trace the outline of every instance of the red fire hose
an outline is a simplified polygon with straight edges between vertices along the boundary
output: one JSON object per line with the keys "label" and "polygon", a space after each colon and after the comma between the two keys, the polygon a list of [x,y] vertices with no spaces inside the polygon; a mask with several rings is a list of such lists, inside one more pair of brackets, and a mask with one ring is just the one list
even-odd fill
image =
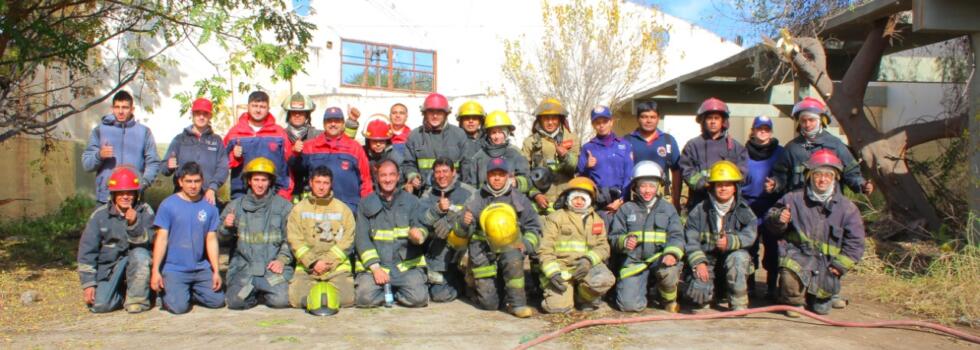
{"label": "red fire hose", "polygon": [[550,333],[541,336],[518,346],[514,349],[526,349],[545,342],[577,329],[593,326],[627,324],[669,320],[703,320],[738,317],[758,313],[768,313],[780,311],[795,311],[803,315],[829,325],[841,327],[874,328],[919,327],[933,330],[980,345],[980,337],[934,323],[911,320],[903,320],[868,322],[845,322],[832,320],[801,308],[785,305],[775,305],[736,311],[732,311],[709,314],[698,314],[694,315],[676,314],[657,316],[645,316],[615,319],[602,319],[588,320],[577,322]]}

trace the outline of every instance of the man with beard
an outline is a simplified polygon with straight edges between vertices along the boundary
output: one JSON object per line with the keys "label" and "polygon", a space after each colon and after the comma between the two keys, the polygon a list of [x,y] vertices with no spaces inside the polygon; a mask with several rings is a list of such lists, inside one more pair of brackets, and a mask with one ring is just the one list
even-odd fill
{"label": "man with beard", "polygon": [[362,146],[344,133],[344,116],[342,110],[337,107],[329,107],[325,112],[323,118],[323,134],[305,144],[300,159],[305,169],[312,169],[323,166],[329,168],[333,175],[333,192],[335,197],[348,205],[355,212],[359,202],[373,191],[370,164]]}
{"label": "man with beard", "polygon": [[688,186],[688,198],[687,207],[689,211],[707,197],[709,168],[718,161],[727,160],[737,165],[740,174],[747,174],[747,164],[748,154],[744,147],[733,139],[728,133],[730,116],[727,104],[716,98],[709,98],[702,103],[697,112],[696,121],[701,125],[701,134],[688,141],[683,150],[680,160],[681,173]]}
{"label": "man with beard", "polygon": [[580,147],[578,139],[568,126],[567,118],[568,112],[557,99],[550,98],[542,101],[534,111],[535,119],[533,130],[533,134],[524,140],[521,152],[530,162],[532,185],[528,195],[534,202],[539,213],[543,215],[553,210],[553,205],[558,196],[564,189],[568,181],[575,175]]}
{"label": "man with beard", "polygon": [[293,191],[293,182],[288,170],[287,163],[296,153],[285,130],[277,124],[274,116],[269,113],[269,96],[265,92],[255,91],[250,94],[248,100],[247,111],[240,116],[238,122],[229,131],[224,140],[224,144],[229,153],[229,167],[231,171],[231,199],[236,199],[246,194],[248,189],[243,180],[242,175],[244,165],[256,158],[263,157],[272,161],[277,171],[274,191],[287,200],[291,200]]}
{"label": "man with beard", "polygon": [[445,157],[457,164],[462,160],[466,145],[466,134],[459,127],[447,124],[447,118],[451,111],[448,100],[442,94],[432,93],[425,100],[421,108],[424,119],[422,125],[412,131],[406,144],[405,158],[402,165],[404,169],[406,184],[405,190],[414,193],[420,193],[430,185],[432,166],[437,158]]}

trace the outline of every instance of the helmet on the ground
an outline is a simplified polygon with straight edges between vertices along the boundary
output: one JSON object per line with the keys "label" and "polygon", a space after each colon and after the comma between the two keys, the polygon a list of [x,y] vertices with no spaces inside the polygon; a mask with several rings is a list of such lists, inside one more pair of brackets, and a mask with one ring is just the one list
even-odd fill
{"label": "helmet on the ground", "polygon": [[721,100],[717,98],[711,97],[702,102],[697,112],[696,119],[696,123],[702,123],[706,114],[713,113],[718,113],[722,114],[724,118],[728,119],[730,115],[730,111],[726,103]]}
{"label": "helmet on the ground", "polygon": [[548,191],[552,185],[553,181],[553,175],[549,168],[542,167],[536,167],[531,169],[530,176],[531,181],[534,187],[543,193]]}
{"label": "helmet on the ground", "polygon": [[446,112],[447,114],[451,113],[451,108],[449,104],[448,100],[444,95],[437,93],[432,93],[426,97],[421,108],[421,112],[424,113],[429,110],[440,110]]}
{"label": "helmet on the ground", "polygon": [[381,114],[374,114],[369,120],[363,133],[366,140],[388,140],[392,138],[393,134],[391,127],[387,120],[387,117]]}
{"label": "helmet on the ground", "polygon": [[463,103],[459,108],[457,112],[457,121],[466,116],[478,116],[482,119],[486,118],[486,113],[482,105],[476,101],[470,100]]}
{"label": "helmet on the ground", "polygon": [[267,158],[263,157],[258,157],[253,159],[246,164],[242,173],[242,178],[247,179],[254,173],[263,173],[269,175],[271,179],[275,179],[276,175],[276,171],[275,166],[273,162]]}
{"label": "helmet on the ground", "polygon": [[479,217],[480,226],[484,233],[491,248],[498,250],[511,245],[518,241],[520,235],[520,231],[518,227],[517,214],[513,206],[500,202],[491,204],[484,208]]}
{"label": "helmet on the ground", "polygon": [[808,170],[813,170],[820,167],[830,167],[834,169],[839,173],[843,171],[843,164],[841,160],[834,151],[827,149],[820,149],[811,154],[805,165]]}
{"label": "helmet on the ground", "polygon": [[107,183],[107,185],[109,192],[126,191],[139,191],[141,186],[139,175],[131,168],[127,166],[120,166],[113,169],[111,174]]}
{"label": "helmet on the ground", "polygon": [[314,284],[307,297],[306,306],[307,312],[313,315],[320,316],[329,316],[337,314],[340,308],[339,291],[332,283],[320,281]]}
{"label": "helmet on the ground", "polygon": [[730,161],[722,160],[714,163],[710,168],[707,182],[711,183],[722,182],[740,182],[743,180],[743,176],[737,166]]}
{"label": "helmet on the ground", "polygon": [[310,97],[297,92],[298,93],[292,94],[290,98],[283,102],[283,109],[289,112],[294,111],[311,112],[317,107]]}

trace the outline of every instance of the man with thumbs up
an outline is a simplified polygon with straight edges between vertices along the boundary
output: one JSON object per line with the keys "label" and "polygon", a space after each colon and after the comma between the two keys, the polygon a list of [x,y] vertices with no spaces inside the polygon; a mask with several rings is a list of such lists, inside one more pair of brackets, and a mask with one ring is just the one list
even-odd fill
{"label": "man with thumbs up", "polygon": [[[164,156],[166,163],[160,170],[161,175],[170,176],[182,165],[192,161],[199,164],[204,174],[204,182],[205,186],[204,199],[213,206],[216,202],[216,195],[218,190],[225,182],[228,176],[228,153],[224,147],[221,136],[214,132],[210,123],[213,109],[211,101],[205,98],[198,98],[191,104],[192,124],[186,128],[172,140]],[[179,187],[174,177],[174,192],[179,191]]]}
{"label": "man with thumbs up", "polygon": [[631,145],[613,132],[614,121],[609,106],[596,106],[591,113],[592,125],[595,131],[596,136],[583,146],[579,156],[577,172],[581,175],[589,178],[595,182],[598,188],[598,194],[597,199],[599,211],[605,222],[611,223],[611,214],[615,213],[623,203],[623,196],[630,183],[632,168],[634,164]]}

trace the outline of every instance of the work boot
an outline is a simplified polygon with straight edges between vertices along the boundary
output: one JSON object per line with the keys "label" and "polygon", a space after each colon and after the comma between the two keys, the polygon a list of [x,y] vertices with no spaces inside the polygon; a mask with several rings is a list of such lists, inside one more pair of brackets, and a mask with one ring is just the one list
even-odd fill
{"label": "work boot", "polygon": [[511,308],[511,312],[515,317],[522,318],[527,318],[533,315],[533,311],[530,307],[526,306],[519,306],[517,307],[513,307]]}
{"label": "work boot", "polygon": [[836,294],[831,297],[832,307],[835,309],[844,309],[848,304],[848,300],[843,298],[839,295]]}
{"label": "work boot", "polygon": [[139,304],[131,304],[126,306],[126,312],[132,314],[140,313],[149,309]]}
{"label": "work boot", "polygon": [[663,308],[666,312],[671,313],[678,313],[680,312],[680,308],[679,304],[675,301],[670,301],[668,302],[664,302],[664,304]]}

